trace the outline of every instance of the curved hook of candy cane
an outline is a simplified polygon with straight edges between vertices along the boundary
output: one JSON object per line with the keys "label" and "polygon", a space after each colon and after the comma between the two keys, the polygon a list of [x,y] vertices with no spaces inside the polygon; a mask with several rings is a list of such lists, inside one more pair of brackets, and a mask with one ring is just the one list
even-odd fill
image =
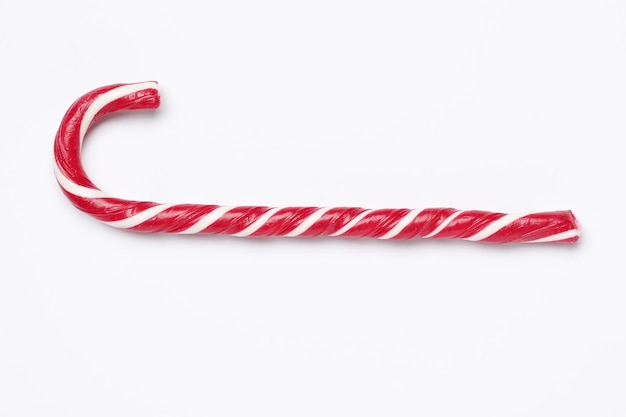
{"label": "curved hook of candy cane", "polygon": [[347,207],[293,207],[277,208],[262,206],[245,206],[233,207],[193,204],[164,204],[115,198],[98,189],[88,178],[82,166],[80,156],[83,139],[91,126],[105,115],[124,110],[158,108],[160,101],[157,82],[144,82],[132,84],[117,84],[96,89],[79,98],[67,111],[57,132],[54,148],[56,178],[64,193],[77,208],[114,227],[136,231],[153,233],[210,234],[222,234],[244,237],[286,236],[291,237],[336,236],[390,239],[434,238],[441,239],[461,239],[494,243],[527,242],[537,243],[550,242],[576,242],[580,234],[579,224],[570,210],[515,215],[472,210],[465,211],[448,208],[406,209],[370,209]]}

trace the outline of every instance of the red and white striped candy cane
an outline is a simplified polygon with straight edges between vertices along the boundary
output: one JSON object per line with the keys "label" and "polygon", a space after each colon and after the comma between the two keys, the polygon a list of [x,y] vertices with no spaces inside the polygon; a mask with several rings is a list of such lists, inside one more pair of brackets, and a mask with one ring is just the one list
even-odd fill
{"label": "red and white striped candy cane", "polygon": [[261,206],[240,206],[234,207],[192,204],[164,204],[115,198],[98,189],[85,174],[80,157],[82,142],[91,125],[105,115],[123,110],[138,109],[156,109],[160,100],[156,81],[132,84],[117,84],[96,89],[79,98],[65,114],[56,136],[54,148],[56,178],[65,194],[76,207],[110,226],[139,232],[193,234],[221,234],[243,237],[262,237],[273,236],[304,237],[327,236],[360,237],[401,240],[418,238],[457,239],[495,243],[526,242],[534,243],[553,242],[576,242],[580,234],[579,225],[571,211],[557,211],[516,215],[472,210],[466,211],[449,208],[403,209],[371,209],[344,207],[293,207],[277,208]]}

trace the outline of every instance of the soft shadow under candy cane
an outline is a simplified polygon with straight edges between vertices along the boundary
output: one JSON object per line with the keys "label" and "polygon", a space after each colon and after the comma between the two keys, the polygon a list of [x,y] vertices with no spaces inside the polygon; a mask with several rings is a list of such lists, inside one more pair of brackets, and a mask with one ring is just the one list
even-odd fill
{"label": "soft shadow under candy cane", "polygon": [[157,82],[144,82],[132,84],[119,84],[98,88],[79,98],[67,111],[57,133],[54,146],[55,175],[64,193],[76,207],[110,226],[139,232],[162,233],[228,235],[242,237],[266,237],[270,236],[303,237],[328,236],[401,240],[422,238],[441,239],[457,239],[493,243],[510,243],[517,242],[536,243],[559,242],[574,243],[580,238],[580,226],[571,211],[555,211],[519,214],[509,214],[472,210],[458,210],[449,208],[403,209],[369,209],[350,207],[306,207],[228,206],[197,204],[165,204],[116,198],[100,190],[88,178],[81,164],[81,145],[91,125],[105,115],[124,110],[143,109],[156,109],[160,101]]}

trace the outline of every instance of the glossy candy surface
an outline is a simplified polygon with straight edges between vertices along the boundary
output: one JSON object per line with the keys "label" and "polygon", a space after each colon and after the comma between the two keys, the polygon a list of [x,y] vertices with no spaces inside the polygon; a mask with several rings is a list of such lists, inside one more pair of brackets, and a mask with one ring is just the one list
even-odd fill
{"label": "glossy candy surface", "polygon": [[222,234],[243,237],[259,237],[276,236],[299,237],[332,236],[395,239],[431,238],[438,239],[461,239],[494,243],[526,242],[531,243],[558,242],[576,242],[580,234],[579,225],[571,211],[556,211],[515,215],[472,210],[466,211],[449,208],[403,209],[371,209],[344,207],[291,207],[279,208],[260,206],[243,206],[235,207],[195,204],[164,204],[115,198],[98,189],[88,178],[82,166],[80,157],[82,142],[91,125],[105,115],[124,110],[158,108],[160,101],[157,82],[145,82],[133,84],[117,84],[96,89],[79,98],[65,114],[56,136],[54,147],[55,175],[63,191],[76,207],[110,226],[140,232],[194,234]]}

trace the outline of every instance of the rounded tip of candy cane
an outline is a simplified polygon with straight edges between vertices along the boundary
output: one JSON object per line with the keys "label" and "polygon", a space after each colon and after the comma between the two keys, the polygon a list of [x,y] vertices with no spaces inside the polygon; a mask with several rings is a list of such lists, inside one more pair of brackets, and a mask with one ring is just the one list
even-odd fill
{"label": "rounded tip of candy cane", "polygon": [[144,82],[134,83],[125,85],[129,88],[129,91],[127,97],[130,102],[126,109],[157,109],[160,105],[159,85],[157,81],[146,81]]}

